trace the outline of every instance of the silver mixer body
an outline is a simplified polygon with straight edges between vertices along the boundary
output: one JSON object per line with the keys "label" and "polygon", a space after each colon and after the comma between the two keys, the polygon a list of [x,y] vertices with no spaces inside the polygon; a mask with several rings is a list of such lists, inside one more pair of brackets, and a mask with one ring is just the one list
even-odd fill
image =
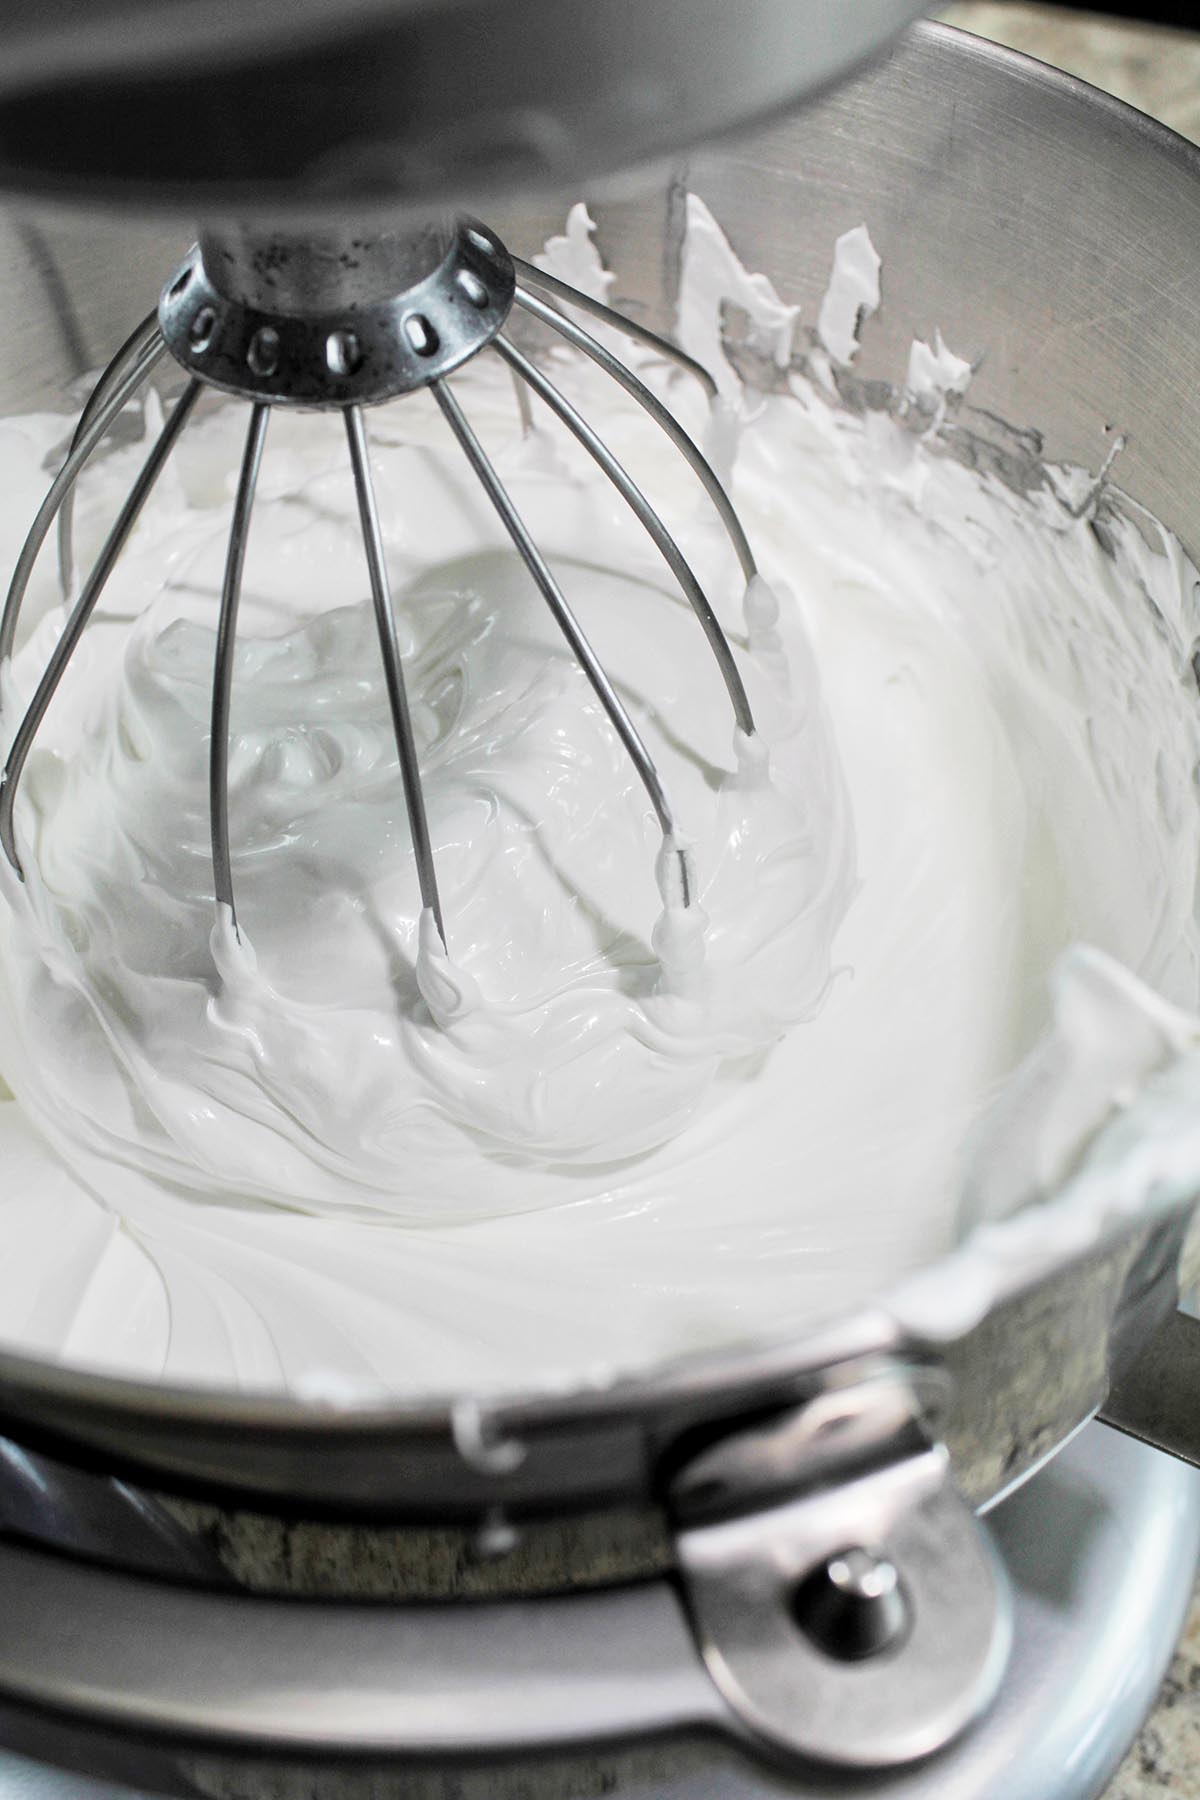
{"label": "silver mixer body", "polygon": [[843,76],[922,11],[919,0],[738,0],[696,0],[648,6],[640,0],[340,0],[336,7],[313,0],[89,0],[51,7],[34,2],[0,18],[0,192],[182,217],[314,223],[317,218],[428,216],[448,205],[486,209],[514,193],[561,193],[607,172],[642,164],[779,112]]}
{"label": "silver mixer body", "polygon": [[[68,1719],[80,1745],[156,1745],[208,1793],[238,1793],[246,1757],[327,1770],[266,1792],[355,1792],[355,1769],[633,1741],[687,1728],[719,1732],[770,1758],[871,1770],[925,1755],[954,1737],[994,1694],[1007,1646],[1005,1586],[973,1515],[1032,1472],[1095,1412],[1194,1455],[1195,1327],[1175,1306],[1200,1267],[1200,1165],[1129,1212],[1074,1236],[1052,1228],[996,1259],[990,1307],[960,1331],[921,1339],[879,1306],[820,1333],[673,1365],[602,1390],[480,1404],[461,1394],[370,1410],[142,1386],[0,1354],[0,1424],[23,1445],[157,1491],[155,1541],[144,1557],[64,1557],[30,1530],[0,1546],[0,1698],[12,1717]],[[671,330],[684,190],[702,194],[744,257],[814,318],[833,237],[865,219],[884,260],[887,295],[842,400],[882,408],[912,336],[938,329],[981,365],[949,448],[1020,488],[1040,482],[1043,457],[1097,467],[1121,431],[1120,484],[1192,545],[1200,468],[1200,151],[1078,84],[937,26],[922,26],[864,74],[760,135],[589,196],[625,311],[654,330]],[[10,331],[0,349],[0,406],[46,400],[117,339],[183,247],[174,230],[38,218],[10,228],[0,253]],[[373,1592],[401,1598],[388,1608],[346,1604],[349,1585],[285,1603],[242,1591],[246,1543],[275,1537],[281,1575],[303,1520],[333,1520],[386,1568]],[[473,1607],[431,1606],[409,1551],[435,1528],[482,1567]],[[862,1547],[874,1558],[848,1567],[877,1656],[830,1656],[829,1598],[807,1582]],[[488,222],[510,245],[532,249],[560,220],[557,206],[510,202],[490,208]],[[904,1595],[900,1624],[874,1597],[891,1592],[887,1564]]]}

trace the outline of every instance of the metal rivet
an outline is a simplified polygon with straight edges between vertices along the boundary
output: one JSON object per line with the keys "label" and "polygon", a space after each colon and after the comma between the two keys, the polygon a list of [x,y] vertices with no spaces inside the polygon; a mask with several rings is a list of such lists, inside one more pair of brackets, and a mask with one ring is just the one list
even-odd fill
{"label": "metal rivet", "polygon": [[208,304],[200,308],[193,317],[189,329],[189,341],[194,352],[202,352],[207,348],[212,338],[217,322],[215,309]]}
{"label": "metal rivet", "polygon": [[800,1583],[792,1598],[793,1617],[810,1639],[829,1656],[840,1661],[858,1661],[878,1654],[895,1644],[908,1626],[908,1607],[895,1566],[883,1555],[858,1546],[842,1551],[817,1568]]}
{"label": "metal rivet", "polygon": [[192,280],[194,271],[190,265],[181,270],[168,290],[168,298],[172,300],[177,299],[185,292]]}
{"label": "metal rivet", "polygon": [[439,347],[439,336],[428,318],[420,314],[412,314],[404,322],[404,331],[412,348],[419,356],[430,356],[435,354]]}
{"label": "metal rivet", "polygon": [[249,345],[246,358],[247,364],[252,373],[261,377],[269,377],[275,373],[279,365],[280,343],[279,333],[272,327],[264,326],[255,333]]}
{"label": "metal rivet", "polygon": [[326,363],[331,372],[337,376],[346,377],[353,375],[362,365],[363,353],[356,334],[349,330],[338,330],[329,334],[326,344]]}
{"label": "metal rivet", "polygon": [[496,245],[490,237],[478,228],[468,227],[466,231],[466,236],[471,245],[477,250],[486,256],[490,257],[496,255]]}
{"label": "metal rivet", "polygon": [[456,282],[459,289],[471,305],[481,310],[487,307],[489,300],[488,290],[478,275],[472,270],[464,268],[459,270],[456,276]]}

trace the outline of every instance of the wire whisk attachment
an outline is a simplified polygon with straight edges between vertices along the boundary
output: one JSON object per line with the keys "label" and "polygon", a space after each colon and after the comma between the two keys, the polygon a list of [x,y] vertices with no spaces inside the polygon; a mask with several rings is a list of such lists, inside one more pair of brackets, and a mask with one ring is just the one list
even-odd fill
{"label": "wire whisk attachment", "polygon": [[[686,913],[698,903],[697,875],[664,783],[641,734],[463,409],[449,378],[462,364],[489,349],[506,363],[520,392],[540,400],[591,457],[650,538],[697,618],[724,683],[745,765],[761,767],[765,756],[733,650],[695,572],[661,517],[599,433],[503,330],[515,306],[592,361],[642,407],[687,462],[711,501],[746,581],[751,634],[770,639],[774,604],[727,490],[699,446],[640,377],[562,308],[589,314],[685,369],[714,400],[717,389],[708,372],[673,343],[509,252],[490,231],[465,219],[396,234],[318,236],[237,229],[203,233],[149,315],[116,352],[84,407],[66,457],[44,498],[17,560],[0,621],[0,667],[12,657],[30,573],[56,521],[60,572],[69,608],[66,623],[10,743],[0,783],[0,846],[18,876],[24,875],[16,834],[16,806],[23,770],[44,718],[124,546],[206,386],[250,402],[224,569],[212,685],[209,802],[214,897],[237,935],[237,914],[229,822],[229,743],[235,648],[244,564],[272,410],[280,405],[341,411],[422,904],[421,939],[425,960],[448,956],[448,941],[370,464],[365,407],[427,388],[632,763],[663,835],[658,878],[667,912]],[[85,579],[75,587],[72,509],[75,484],[111,427],[168,352],[189,374]],[[452,1015],[461,998],[456,1002],[431,1003],[433,1012]]]}

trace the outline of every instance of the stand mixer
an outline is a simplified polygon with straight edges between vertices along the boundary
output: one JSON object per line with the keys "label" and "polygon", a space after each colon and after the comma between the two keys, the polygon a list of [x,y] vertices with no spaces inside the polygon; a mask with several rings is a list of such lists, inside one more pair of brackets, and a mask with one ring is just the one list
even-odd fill
{"label": "stand mixer", "polygon": [[[890,1322],[871,1314],[817,1342],[771,1349],[739,1365],[675,1371],[659,1381],[560,1402],[473,1410],[468,1404],[365,1416],[248,1402],[217,1407],[212,1396],[149,1395],[132,1384],[87,1380],[5,1358],[0,1373],[0,1406],[10,1429],[35,1450],[12,1459],[18,1493],[70,1488],[69,1473],[36,1453],[45,1446],[91,1464],[80,1494],[81,1510],[113,1502],[119,1519],[152,1518],[154,1529],[136,1547],[110,1556],[81,1534],[58,1556],[35,1508],[9,1525],[0,1572],[9,1601],[10,1626],[0,1629],[0,1689],[15,1720],[9,1739],[88,1767],[137,1772],[129,1742],[171,1746],[141,1779],[183,1793],[246,1794],[261,1774],[264,1793],[386,1793],[388,1774],[367,1773],[367,1763],[408,1758],[410,1772],[395,1777],[396,1791],[419,1792],[431,1762],[451,1754],[502,1759],[531,1744],[541,1754],[685,1728],[706,1731],[767,1753],[764,1761],[715,1770],[712,1763],[626,1766],[622,1775],[630,1795],[820,1793],[847,1782],[846,1765],[877,1769],[953,1742],[997,1691],[1007,1633],[1007,1604],[990,1548],[971,1517],[971,1506],[993,1501],[1032,1469],[1105,1399],[1113,1374],[1124,1374],[1153,1330],[1172,1315],[1186,1232],[1186,1207],[1181,1196],[1146,1221],[1045,1264],[1032,1279],[1027,1267],[999,1284],[990,1316],[957,1344],[915,1347]],[[354,168],[355,194],[399,160],[372,140],[356,156],[342,143],[334,160],[320,163],[321,217],[301,230],[289,221],[306,206],[297,171],[273,161],[258,201],[234,152],[229,154],[229,214],[222,215],[213,163],[193,188],[179,168],[183,118],[158,189],[144,168],[130,165],[137,93],[160,121],[179,102],[180,84],[170,82],[151,108],[152,77],[112,85],[127,124],[107,142],[103,80],[78,77],[87,56],[126,56],[149,14],[113,8],[113,51],[100,48],[104,31],[89,26],[72,53],[70,35],[42,100],[51,98],[60,79],[78,105],[91,165],[64,174],[65,138],[50,131],[35,132],[29,96],[0,105],[0,142],[27,193],[91,192],[142,204],[186,205],[208,217],[270,216],[266,229],[206,231],[187,265],[189,279],[168,282],[162,313],[163,334],[178,344],[186,367],[226,343],[203,317],[231,299],[217,272],[230,245],[241,279],[235,352],[252,410],[223,605],[229,634],[235,622],[238,568],[269,404],[281,399],[263,386],[277,380],[292,313],[263,319],[253,284],[263,245],[301,245],[303,267],[327,218],[342,205],[337,167]],[[352,1518],[362,1556],[377,1552],[393,1517],[453,1521],[482,1556],[499,1556],[493,1596],[465,1623],[445,1607],[365,1608],[340,1587],[328,1605],[275,1598],[230,1592],[231,1564],[255,1533],[255,1510],[268,1517],[274,1507],[291,1555],[300,1533],[294,1518]],[[829,176],[847,118],[862,120],[876,106],[915,158],[926,86],[935,93],[961,58],[964,83],[983,118],[1018,65],[963,52],[950,35],[928,32],[881,70],[801,123],[796,165],[813,169],[814,234],[826,233],[838,212],[839,176]],[[545,1602],[512,1598],[521,1577],[504,1558],[522,1531],[536,1547],[539,1514],[663,1501],[675,1537],[668,1549],[658,1540],[614,1561],[617,1574],[639,1578]],[[1196,1538],[1195,1516],[1176,1471],[1149,1477],[1132,1531],[1139,1549],[1119,1590],[1128,1626],[1140,1586],[1143,1605],[1132,1628],[1140,1634],[1157,1618],[1164,1646],[1176,1623]],[[451,240],[438,231],[375,236],[376,266],[395,271],[415,243],[439,270],[447,261],[453,290],[475,309],[464,274],[484,284],[488,324],[502,308],[509,263],[497,233],[462,225]],[[1010,1773],[1022,1734],[1002,1702],[992,1721],[1009,1720],[1007,1739],[963,1736],[960,1748],[993,1746],[975,1772],[938,1762],[899,1780],[896,1792],[943,1791],[956,1778],[963,1793],[1046,1794],[1037,1772]],[[362,443],[364,393],[347,404],[347,451],[357,468],[360,511],[377,619],[385,628],[387,596]],[[156,323],[150,321],[123,349],[77,439],[77,467],[102,432],[106,406],[157,351]],[[1083,103],[1025,76],[1024,102],[1032,118],[1069,148],[1087,141]],[[342,335],[329,358],[332,337],[355,328],[317,308],[322,380],[349,381],[366,368]],[[643,95],[624,107],[642,119],[642,135],[623,146],[630,153],[663,149],[683,128]],[[215,732],[213,797],[215,892],[232,909],[234,899],[221,808],[220,730]],[[1111,1493],[1086,1451],[1075,1450],[1075,1486],[1099,1495],[1094,1510],[1102,1514],[1121,1486],[1136,1487],[1135,1463],[1120,1460]],[[736,174],[702,155],[687,176],[737,217]],[[1042,1694],[1062,1706],[1080,1678],[1079,1642],[1060,1640],[1056,1679],[1041,1678]],[[1132,479],[1167,520],[1186,530],[1177,493],[1153,493],[1156,459],[1152,449]],[[199,1503],[151,1494],[126,1510],[127,1486],[94,1471],[112,1469],[137,1479],[141,1487],[207,1494],[220,1520]],[[1131,1729],[1162,1662],[1156,1652],[1124,1698],[1119,1731]],[[764,207],[777,204],[784,160],[764,152],[752,175]],[[804,1634],[776,1632],[776,1578],[785,1570],[789,1597],[804,1613]],[[1146,168],[1158,170],[1173,203],[1184,179],[1161,140],[1144,147]],[[478,26],[477,8],[432,8],[425,18],[431,30]],[[1090,397],[1073,388],[1061,436],[1086,438]],[[944,142],[931,124],[935,148],[925,145],[923,169],[940,171],[944,186],[928,185],[934,198],[951,190]],[[1027,1542],[1018,1621],[1035,1611],[1039,1568]],[[652,294],[663,257],[645,259],[643,303],[658,336],[665,322]],[[391,697],[401,759],[405,765],[404,697],[397,658]],[[560,1792],[611,1787],[609,1773],[561,1776]],[[1058,1540],[1065,1556],[1085,1528],[1067,1504]],[[922,1623],[915,1635],[906,1617],[896,1630],[891,1603],[898,1587]],[[770,110],[787,96],[760,91],[738,109],[743,117]],[[406,786],[418,857],[420,804],[409,753]],[[422,310],[431,330],[415,334],[436,356],[450,332]],[[1076,1794],[1091,1793],[1104,1761],[1082,1758]],[[218,662],[214,710],[218,723],[228,699],[228,660]],[[55,1745],[34,1724],[67,1712],[73,1720]],[[247,9],[243,45],[271,44],[255,35],[269,10]],[[837,1777],[798,1770],[794,1759],[814,1756],[843,1769]],[[795,27],[771,38],[763,8],[758,44],[803,43]],[[256,1756],[292,1759],[291,1773],[252,1772]],[[898,312],[913,266],[890,262]],[[8,790],[8,850],[20,856],[12,802],[18,765]],[[535,364],[517,362],[518,372],[553,406]],[[18,155],[16,123],[23,118],[39,157]],[[523,145],[562,141],[524,119]],[[627,71],[651,67],[617,31]],[[808,69],[827,77],[865,42]],[[1077,1739],[1054,1747],[1064,1760],[1087,1739],[1086,1719],[1077,1719]],[[170,415],[165,451],[189,414],[186,399]],[[1133,153],[1131,139],[1115,129],[1114,168]],[[567,34],[583,30],[582,16],[566,6],[557,12]],[[1137,1407],[1126,1388],[1125,1408],[1110,1400],[1113,1413],[1136,1425]],[[756,36],[743,8],[726,39]],[[792,1591],[791,1576],[803,1563],[821,1576]],[[122,1744],[124,1759],[96,1751],[93,1736]],[[513,264],[527,299],[540,274]],[[317,12],[296,7],[297,31],[319,25]],[[403,323],[415,313],[407,305],[399,319],[412,358],[423,354]],[[276,1595],[287,1587],[278,1569],[257,1585]],[[199,8],[180,12],[181,29],[200,31]],[[848,1641],[878,1652],[858,1659],[837,1652]],[[430,916],[438,917],[432,871],[423,890]],[[1089,1694],[1100,1696],[1112,1669],[1098,1667]],[[730,689],[739,728],[749,737],[753,726]],[[72,582],[69,528],[60,541],[69,586]],[[792,95],[804,87],[793,66],[781,73]],[[636,32],[641,7],[628,9],[617,23]],[[691,33],[681,28],[669,50],[683,56]],[[903,218],[904,204],[880,199],[883,214]],[[794,1650],[817,1687],[797,1682]],[[543,306],[542,321],[561,331],[563,317]],[[900,22],[876,10],[871,32]],[[153,66],[152,32],[137,53]],[[557,1567],[543,1592],[572,1578]],[[871,184],[860,168],[854,207]],[[1092,1631],[1102,1609],[1077,1614]],[[696,113],[696,127],[731,122]],[[223,1549],[215,1564],[203,1547],[220,1540]],[[780,77],[778,58],[763,53],[762,64]],[[860,1554],[883,1538],[890,1554]],[[310,1752],[322,1768],[296,1772]],[[678,862],[678,879],[687,900],[687,866]],[[69,1617],[78,1628],[65,1635],[54,1623]],[[429,157],[404,164],[429,175]],[[806,1471],[800,1497],[793,1493],[797,1468]],[[440,197],[432,178],[422,186],[431,201]],[[949,1631],[956,1632],[957,1655],[946,1655]],[[525,559],[536,582],[538,567],[531,547]],[[948,296],[944,316],[951,325],[955,299]],[[1069,440],[1054,449],[1074,453],[1081,446]],[[480,180],[479,199],[489,201],[489,182]],[[561,166],[570,177],[579,172],[564,155]],[[503,1792],[489,1776],[482,1792]],[[536,242],[533,227],[514,242]],[[674,1553],[675,1573],[660,1575]],[[386,1589],[365,1587],[376,1600]]]}

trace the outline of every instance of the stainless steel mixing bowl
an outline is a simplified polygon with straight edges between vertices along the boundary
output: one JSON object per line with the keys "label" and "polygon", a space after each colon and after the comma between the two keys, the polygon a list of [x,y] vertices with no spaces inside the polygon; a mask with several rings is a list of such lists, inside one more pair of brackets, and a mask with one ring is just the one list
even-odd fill
{"label": "stainless steel mixing bowl", "polygon": [[[0,1694],[16,1712],[51,1710],[94,1731],[290,1753],[427,1756],[635,1736],[689,1723],[739,1734],[774,1753],[874,1765],[918,1755],[955,1733],[992,1690],[1003,1655],[1003,1593],[971,1513],[1026,1474],[1103,1405],[1124,1424],[1186,1448],[1195,1354],[1192,1324],[1174,1309],[1196,1257],[1187,1244],[1200,1159],[1147,1191],[1143,1210],[1071,1238],[1048,1203],[1044,1238],[1025,1232],[1021,1256],[998,1257],[986,1315],[932,1341],[904,1331],[882,1307],[810,1336],[674,1365],[604,1390],[475,1406],[465,1397],[362,1410],[149,1387],[0,1355],[0,1421],[22,1444],[163,1488],[302,1516],[483,1526],[485,1548],[505,1549],[509,1530],[578,1512],[638,1520],[644,1580],[548,1600],[499,1599],[471,1611],[286,1604],[106,1572],[35,1545],[0,1542]],[[621,304],[669,330],[686,187],[705,197],[744,257],[814,318],[836,234],[865,220],[884,259],[885,300],[856,365],[856,400],[880,405],[913,337],[940,328],[957,351],[979,359],[959,446],[1015,481],[1037,480],[1038,452],[1097,468],[1121,432],[1120,485],[1200,549],[1200,151],[1085,85],[940,26],[924,25],[851,85],[759,136],[593,199],[605,256],[623,273]],[[45,402],[124,334],[182,248],[180,233],[36,216],[7,223],[0,239],[0,410]],[[887,1656],[842,1663],[821,1650],[822,1601],[801,1580],[841,1548],[885,1541],[900,1572],[909,1622]],[[492,217],[516,248],[532,249],[562,214]],[[518,1548],[483,1587],[519,1589],[532,1567]],[[238,1529],[224,1517],[224,1565],[235,1567]],[[551,1558],[543,1587],[577,1570]]]}

